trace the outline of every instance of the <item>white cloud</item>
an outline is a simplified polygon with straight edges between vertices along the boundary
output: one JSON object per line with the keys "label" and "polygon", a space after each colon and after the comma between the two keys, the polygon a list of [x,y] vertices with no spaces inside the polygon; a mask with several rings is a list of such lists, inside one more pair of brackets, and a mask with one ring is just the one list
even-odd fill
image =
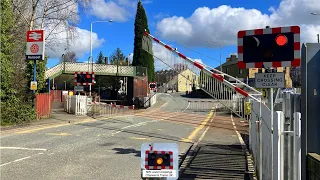
{"label": "white cloud", "polygon": [[152,0],[145,0],[140,2],[142,2],[142,4],[151,4],[152,2]]}
{"label": "white cloud", "polygon": [[90,13],[95,16],[101,19],[105,20],[110,19],[121,22],[128,20],[129,16],[132,16],[124,6],[133,6],[131,5],[129,0],[118,0],[119,5],[113,1],[109,1],[107,2],[104,0],[93,0],[91,4],[91,8]]}
{"label": "white cloud", "polygon": [[120,5],[127,6],[135,8],[137,4],[136,1],[128,0],[117,0],[118,4]]}
{"label": "white cloud", "polygon": [[200,59],[195,59],[189,58],[192,59],[194,61],[201,63],[199,64],[204,64],[202,60]]}
{"label": "white cloud", "polygon": [[157,14],[153,17],[156,19],[162,19],[170,16],[169,15],[169,14],[161,12]]}
{"label": "white cloud", "polygon": [[198,46],[213,47],[217,47],[219,44],[209,43],[207,42],[208,40],[217,41],[224,45],[237,45],[237,32],[240,30],[245,30],[259,28],[264,28],[268,25],[272,27],[281,26],[299,25],[301,28],[301,42],[316,42],[317,38],[316,34],[320,32],[320,16],[312,16],[310,12],[320,12],[319,0],[282,0],[278,8],[270,7],[271,14],[269,15],[261,13],[260,11],[256,9],[234,8],[230,6],[224,5],[211,9],[207,7],[203,7],[196,9],[192,15],[187,18],[174,16],[169,18],[165,18],[157,24],[157,33],[162,37],[192,47]]}
{"label": "white cloud", "polygon": [[[76,53],[77,57],[81,58],[84,54],[85,53],[90,51],[90,31],[76,27],[75,27],[71,30],[66,30],[65,26],[61,24],[61,25],[56,27],[53,32],[49,37],[46,42],[46,54],[51,58],[60,58],[62,54],[66,53],[65,52],[65,48],[67,47],[67,44],[69,44],[69,51],[72,51]],[[97,34],[93,32],[92,35],[92,47],[93,49],[99,47],[104,41],[104,39],[99,39]],[[45,32],[50,32],[51,28],[53,27],[48,27]],[[67,31],[68,33],[68,42],[70,43],[67,43]],[[46,37],[50,34],[46,33]]]}

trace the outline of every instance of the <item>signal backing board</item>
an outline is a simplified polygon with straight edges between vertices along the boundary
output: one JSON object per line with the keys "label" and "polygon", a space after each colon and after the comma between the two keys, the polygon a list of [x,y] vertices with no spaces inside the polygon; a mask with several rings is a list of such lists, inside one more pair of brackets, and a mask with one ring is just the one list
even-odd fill
{"label": "signal backing board", "polygon": [[280,27],[260,29],[247,30],[243,30],[238,32],[238,65],[239,69],[254,68],[261,68],[284,67],[293,67],[300,66],[300,26],[289,26],[287,27]]}
{"label": "signal backing board", "polygon": [[95,82],[95,77],[94,72],[75,72],[74,77],[74,83],[76,86],[85,85],[93,85]]}

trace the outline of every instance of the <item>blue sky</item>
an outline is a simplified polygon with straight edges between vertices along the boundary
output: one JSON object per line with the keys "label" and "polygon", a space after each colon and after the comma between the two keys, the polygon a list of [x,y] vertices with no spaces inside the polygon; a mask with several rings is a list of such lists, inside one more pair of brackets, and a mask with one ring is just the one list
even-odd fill
{"label": "blue sky", "polygon": [[[177,0],[173,1],[165,0],[148,0],[143,3],[148,19],[149,27],[151,34],[168,44],[172,45],[188,57],[200,59],[206,64],[212,67],[219,66],[219,54],[220,52],[218,44],[210,44],[204,41],[195,42],[195,39],[209,39],[215,41],[222,42],[222,63],[232,53],[237,53],[236,42],[236,32],[243,29],[262,28],[266,25],[281,25],[284,23],[290,25],[303,25],[307,31],[312,33],[304,36],[307,41],[313,37],[313,32],[320,31],[319,20],[313,19],[317,22],[307,22],[303,19],[299,20],[294,19],[294,14],[299,7],[299,0],[266,0],[261,1],[251,0],[223,0],[218,1],[202,0],[195,1]],[[109,56],[118,46],[126,56],[133,52],[134,34],[134,21],[136,10],[136,0],[117,0],[113,1],[101,0],[96,0],[95,5],[86,13],[81,14],[81,20],[78,26],[79,29],[90,31],[90,25],[91,21],[112,19],[116,21],[112,23],[95,23],[93,26],[93,32],[97,34],[99,39],[103,41],[100,46],[93,49],[93,56],[94,61],[101,50],[105,56]],[[89,48],[77,53],[80,62],[87,61],[89,54]],[[107,9],[105,15],[103,10],[96,8],[105,7],[98,3],[102,3],[107,7],[113,7],[122,8],[125,18],[121,18],[120,10],[113,8]],[[315,9],[309,5],[303,14],[310,20],[310,15],[309,11],[316,11],[320,9]],[[46,67],[52,67],[58,63],[57,58],[50,58]],[[178,44],[183,45],[217,60],[210,59],[202,55],[184,48]],[[73,49],[79,48],[82,44],[72,43]],[[187,33],[188,27],[192,29],[192,38]],[[300,0],[312,3],[316,3],[317,0]],[[269,10],[271,6],[275,9],[273,11]],[[80,40],[86,38],[79,36]],[[85,44],[89,45],[89,41],[86,41]],[[313,28],[314,23],[318,26]],[[174,15],[181,18],[174,18]],[[221,20],[224,24],[219,24]],[[197,28],[197,26],[207,28]],[[198,9],[200,11],[194,12]],[[221,6],[228,5],[225,7]]]}

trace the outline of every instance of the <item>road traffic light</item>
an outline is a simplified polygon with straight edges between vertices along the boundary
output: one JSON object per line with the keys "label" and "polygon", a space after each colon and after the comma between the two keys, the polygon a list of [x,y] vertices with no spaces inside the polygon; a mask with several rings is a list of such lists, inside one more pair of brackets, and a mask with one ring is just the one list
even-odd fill
{"label": "road traffic light", "polygon": [[300,66],[300,28],[297,26],[292,26],[290,27],[282,27],[274,28],[258,29],[238,32],[238,51],[239,57],[238,64],[239,68],[252,68],[275,67],[285,67]]}
{"label": "road traffic light", "polygon": [[94,73],[92,72],[93,73],[85,72],[86,73],[82,72],[75,72],[75,84],[78,85],[93,85],[94,83]]}

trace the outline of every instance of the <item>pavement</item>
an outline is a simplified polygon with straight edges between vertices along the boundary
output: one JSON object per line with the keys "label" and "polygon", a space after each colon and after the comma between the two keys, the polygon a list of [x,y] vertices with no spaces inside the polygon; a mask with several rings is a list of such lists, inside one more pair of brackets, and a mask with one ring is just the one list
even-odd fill
{"label": "pavement", "polygon": [[[89,117],[69,115],[57,110],[53,118],[22,127],[17,127],[1,129],[1,157],[0,169],[1,179],[12,180],[38,180],[75,179],[79,180],[86,179],[109,179],[113,180],[136,179],[141,179],[140,162],[140,150],[142,143],[159,142],[173,142],[179,145],[180,163],[190,148],[198,151],[192,156],[187,156],[182,165],[188,164],[182,174],[182,179],[196,179],[215,170],[209,169],[205,170],[206,166],[201,162],[217,158],[219,155],[205,155],[208,148],[214,147],[218,153],[224,147],[239,155],[228,159],[239,166],[233,173],[243,174],[245,164],[243,160],[245,156],[238,147],[240,141],[233,127],[230,116],[219,115],[206,107],[201,110],[192,107],[188,102],[189,98],[184,97],[178,93],[159,94],[157,103],[154,107],[143,110],[137,110],[131,120],[127,117],[107,118],[102,117],[95,119]],[[237,118],[234,124],[245,132],[247,128]],[[233,144],[236,148],[231,148]],[[221,179],[226,179],[220,175]]]}

